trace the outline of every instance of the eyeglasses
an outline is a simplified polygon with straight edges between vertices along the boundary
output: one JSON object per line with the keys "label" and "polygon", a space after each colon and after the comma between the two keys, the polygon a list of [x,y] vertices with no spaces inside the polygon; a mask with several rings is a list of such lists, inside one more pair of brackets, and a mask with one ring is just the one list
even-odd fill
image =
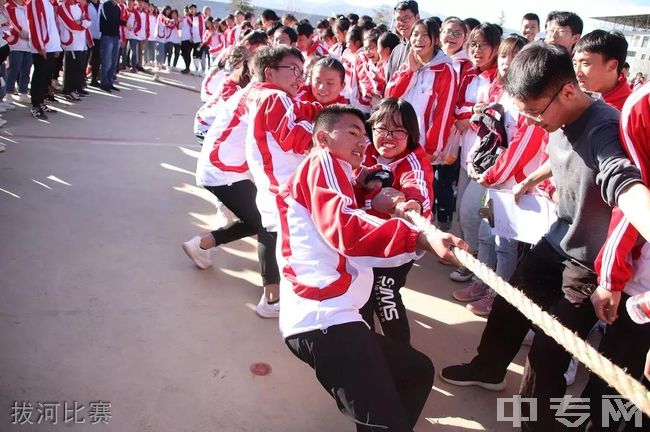
{"label": "eyeglasses", "polygon": [[446,29],[442,31],[442,34],[454,37],[455,38],[459,38],[465,34],[460,30],[455,31]]}
{"label": "eyeglasses", "polygon": [[470,49],[483,50],[489,48],[490,46],[488,43],[484,42],[473,42],[469,44]]}
{"label": "eyeglasses", "polygon": [[554,27],[546,29],[546,34],[549,36],[557,35],[561,37],[564,36],[573,34],[572,33],[572,32],[569,28],[559,27]]}
{"label": "eyeglasses", "polygon": [[392,130],[380,127],[374,127],[373,129],[374,133],[381,137],[386,138],[391,136],[399,140],[407,138],[408,132],[402,129]]}
{"label": "eyeglasses", "polygon": [[408,15],[410,16],[399,17],[401,18],[396,18],[396,22],[403,24],[405,24],[409,23],[415,19],[415,17]]}
{"label": "eyeglasses", "polygon": [[304,75],[303,70],[295,65],[280,65],[275,68],[279,69],[283,68],[290,69],[295,77],[298,78],[304,78]]}
{"label": "eyeglasses", "polygon": [[568,84],[570,83],[568,82],[560,86],[560,87],[556,92],[549,102],[545,107],[540,113],[536,115],[532,115],[525,112],[521,110],[521,115],[537,123],[541,123],[543,120],[543,116],[544,114],[555,100],[567,83]]}

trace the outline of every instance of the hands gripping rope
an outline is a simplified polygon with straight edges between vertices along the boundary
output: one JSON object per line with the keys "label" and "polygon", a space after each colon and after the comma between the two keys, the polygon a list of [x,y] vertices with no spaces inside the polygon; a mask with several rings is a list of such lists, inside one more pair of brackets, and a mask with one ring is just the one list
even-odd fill
{"label": "hands gripping rope", "polygon": [[[622,369],[603,356],[599,352],[584,341],[532,301],[520,290],[512,286],[498,276],[486,265],[479,261],[466,251],[456,247],[451,247],[457,259],[485,283],[495,290],[498,294],[515,307],[536,325],[585,365],[604,380],[622,396],[630,400],[646,415],[650,415],[650,392],[639,382],[633,378]],[[416,226],[427,234],[435,235],[436,228],[426,218],[415,212],[411,211],[406,214]]]}

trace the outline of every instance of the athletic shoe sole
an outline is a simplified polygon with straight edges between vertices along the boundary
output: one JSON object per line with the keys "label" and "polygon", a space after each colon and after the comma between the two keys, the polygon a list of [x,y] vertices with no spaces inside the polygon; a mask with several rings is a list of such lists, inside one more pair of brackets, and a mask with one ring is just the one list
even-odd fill
{"label": "athletic shoe sole", "polygon": [[463,387],[469,387],[474,386],[482,388],[491,391],[498,392],[504,390],[506,387],[506,381],[505,379],[498,383],[489,383],[478,381],[458,381],[444,377],[441,372],[439,375],[442,380],[450,384]]}

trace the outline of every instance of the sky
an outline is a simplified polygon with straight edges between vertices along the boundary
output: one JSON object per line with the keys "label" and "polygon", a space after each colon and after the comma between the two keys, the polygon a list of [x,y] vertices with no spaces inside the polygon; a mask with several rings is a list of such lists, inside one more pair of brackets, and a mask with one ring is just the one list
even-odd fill
{"label": "sky", "polygon": [[[421,9],[432,15],[443,17],[451,15],[456,15],[462,18],[472,16],[482,21],[498,22],[503,10],[506,28],[519,29],[520,19],[523,14],[529,12],[535,12],[541,17],[543,26],[544,17],[552,10],[566,10],[575,12],[582,17],[585,22],[585,33],[599,27],[603,26],[602,22],[591,20],[587,17],[619,15],[642,13],[650,13],[650,0],[541,0],[538,7],[532,6],[533,2],[525,2],[521,0],[500,0],[496,1],[476,0],[466,0],[462,2],[427,0],[420,0],[419,4]],[[252,0],[256,6],[273,7],[292,10],[296,12],[317,13],[329,16],[332,12],[360,12],[360,6],[371,11],[385,5],[392,7],[398,1],[376,0]]]}

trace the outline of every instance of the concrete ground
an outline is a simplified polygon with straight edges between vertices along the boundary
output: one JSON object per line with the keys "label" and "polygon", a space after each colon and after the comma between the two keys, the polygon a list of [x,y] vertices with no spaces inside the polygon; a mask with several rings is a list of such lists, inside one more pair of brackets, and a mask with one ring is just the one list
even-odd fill
{"label": "concrete ground", "polygon": [[[216,250],[212,269],[197,270],[181,250],[180,243],[217,224],[214,203],[209,193],[195,186],[193,174],[199,147],[192,134],[192,119],[200,103],[197,93],[153,81],[149,75],[119,75],[120,93],[108,94],[96,91],[82,102],[52,104],[61,111],[45,122],[32,119],[26,105],[3,115],[9,122],[0,132],[0,138],[9,148],[0,155],[0,329],[0,431],[98,430],[127,432],[270,431],[326,432],[355,430],[316,381],[313,371],[293,357],[282,342],[275,320],[261,320],[252,311],[261,294],[254,240],[246,239]],[[449,269],[429,256],[420,261],[411,273],[403,294],[411,319],[413,345],[430,356],[437,368],[471,359],[485,323],[450,298],[452,290],[462,286],[448,280]],[[512,425],[496,421],[496,398],[511,396],[518,387],[525,353],[521,351],[508,374],[508,388],[501,393],[449,386],[437,378],[416,431],[510,431]],[[109,424],[90,425],[90,402],[107,401],[111,403]],[[31,425],[12,426],[12,406],[26,402],[32,404]],[[57,402],[58,425],[49,420],[37,425],[39,402]],[[64,402],[70,408],[75,401],[84,406],[78,413],[84,424],[65,424]],[[273,368],[268,376],[254,376],[249,367],[261,361]],[[197,86],[200,78],[171,73],[166,79]]]}

